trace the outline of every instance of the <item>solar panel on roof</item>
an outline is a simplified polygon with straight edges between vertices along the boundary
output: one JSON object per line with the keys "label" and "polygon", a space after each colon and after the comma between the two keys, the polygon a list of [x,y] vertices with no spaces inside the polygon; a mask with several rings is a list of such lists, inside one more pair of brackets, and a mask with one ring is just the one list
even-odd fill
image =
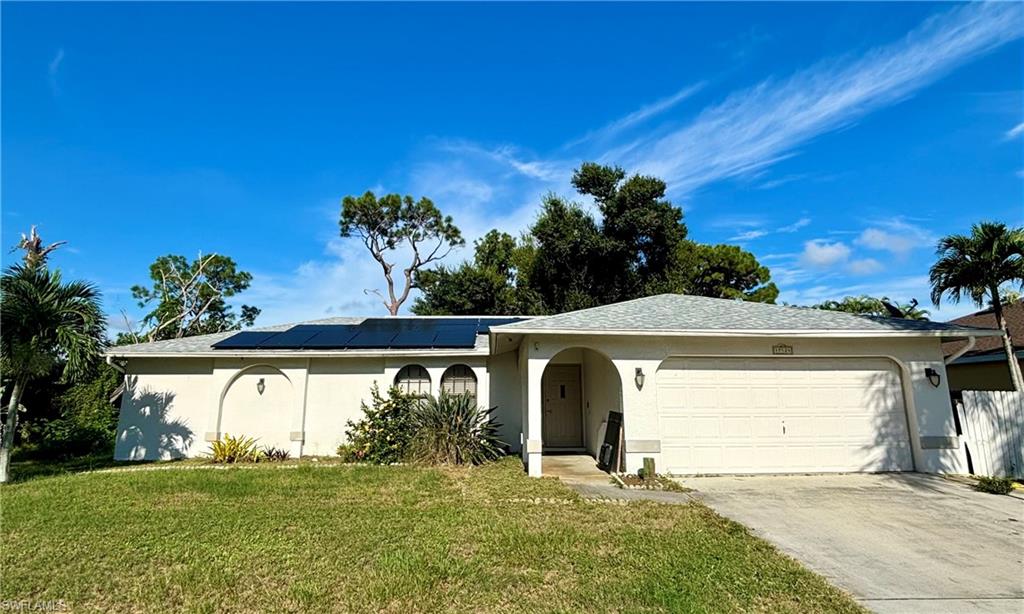
{"label": "solar panel on roof", "polygon": [[258,343],[258,348],[299,349],[304,348],[304,343],[315,335],[317,331],[302,327],[296,326],[286,331],[280,332]]}
{"label": "solar panel on roof", "polygon": [[249,349],[256,348],[258,343],[276,334],[276,331],[242,331],[212,345],[216,349]]}
{"label": "solar panel on roof", "polygon": [[367,330],[361,330],[351,339],[347,343],[347,348],[385,348],[389,347],[392,339],[397,335],[397,331],[384,328],[371,329]]}
{"label": "solar panel on roof", "polygon": [[400,349],[412,349],[433,347],[433,343],[437,332],[435,328],[417,330],[413,329],[400,331],[396,337],[392,339],[390,347]]}
{"label": "solar panel on roof", "polygon": [[217,349],[384,349],[471,348],[475,346],[476,336],[487,333],[490,327],[519,321],[523,318],[501,317],[471,318],[454,317],[446,318],[368,318],[358,325],[342,324],[315,324],[297,325],[285,331],[243,331],[213,345]]}
{"label": "solar panel on roof", "polygon": [[348,341],[354,337],[358,331],[357,325],[321,325],[318,332],[304,343],[303,347],[307,349],[344,349],[347,345]]}
{"label": "solar panel on roof", "polygon": [[473,320],[466,320],[459,322],[448,322],[440,323],[437,328],[437,333],[433,343],[433,347],[440,348],[452,348],[473,347],[475,343],[477,323]]}

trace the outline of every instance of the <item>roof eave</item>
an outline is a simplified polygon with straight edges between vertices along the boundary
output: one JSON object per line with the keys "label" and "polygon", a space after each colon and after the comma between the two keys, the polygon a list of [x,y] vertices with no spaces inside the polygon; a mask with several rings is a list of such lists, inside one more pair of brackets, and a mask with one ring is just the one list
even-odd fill
{"label": "roof eave", "polygon": [[759,329],[739,330],[687,329],[655,330],[614,329],[538,329],[510,328],[497,331],[501,333],[516,334],[573,335],[624,336],[691,336],[714,337],[782,337],[844,338],[934,337],[946,338],[991,337],[1001,335],[998,330],[959,331],[947,330],[898,330],[876,331],[836,330],[803,330],[799,329],[771,330]]}
{"label": "roof eave", "polygon": [[363,357],[368,358],[395,357],[456,356],[485,356],[490,353],[486,347],[477,348],[434,350],[386,351],[379,350],[361,351],[301,350],[261,351],[214,350],[197,352],[105,352],[104,356],[112,358],[279,358],[299,357],[318,358],[322,357],[326,358]]}

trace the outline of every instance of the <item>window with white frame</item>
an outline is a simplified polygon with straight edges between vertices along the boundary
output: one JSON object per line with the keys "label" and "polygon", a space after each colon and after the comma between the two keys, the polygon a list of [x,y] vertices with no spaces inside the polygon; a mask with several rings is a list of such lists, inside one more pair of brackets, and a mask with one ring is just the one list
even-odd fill
{"label": "window with white frame", "polygon": [[442,391],[452,394],[467,394],[471,396],[476,396],[477,392],[477,379],[472,369],[465,365],[453,365],[446,370],[442,376],[441,383],[441,387]]}
{"label": "window with white frame", "polygon": [[431,382],[430,377],[427,371],[424,367],[417,365],[409,365],[402,368],[396,376],[394,383],[395,387],[399,388],[403,393],[419,396],[428,396],[431,391]]}

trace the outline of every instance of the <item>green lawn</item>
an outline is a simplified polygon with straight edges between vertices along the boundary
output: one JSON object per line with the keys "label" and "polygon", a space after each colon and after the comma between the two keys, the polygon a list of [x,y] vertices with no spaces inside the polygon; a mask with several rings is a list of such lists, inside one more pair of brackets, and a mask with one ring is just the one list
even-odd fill
{"label": "green lawn", "polygon": [[0,600],[65,600],[74,611],[397,611],[772,611],[862,611],[847,596],[734,523],[721,518],[702,505],[671,506],[644,502],[625,505],[584,502],[555,480],[526,478],[515,459],[482,468],[442,470],[410,467],[276,467],[71,474],[35,478],[1,487]]}

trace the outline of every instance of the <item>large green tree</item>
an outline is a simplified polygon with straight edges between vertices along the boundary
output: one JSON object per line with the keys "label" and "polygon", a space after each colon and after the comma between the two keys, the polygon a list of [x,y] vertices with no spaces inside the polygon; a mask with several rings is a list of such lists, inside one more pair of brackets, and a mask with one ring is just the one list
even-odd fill
{"label": "large green tree", "polygon": [[707,297],[737,299],[755,302],[774,303],[780,291],[771,280],[769,269],[759,263],[753,254],[737,246],[722,244],[713,245],[684,241],[678,246],[674,270],[670,270],[669,276],[672,283],[668,289],[675,292]]}
{"label": "large green tree", "polygon": [[31,381],[52,373],[59,365],[63,378],[74,381],[83,379],[96,363],[103,349],[105,333],[105,322],[100,306],[100,295],[93,285],[82,282],[64,282],[59,272],[49,270],[40,264],[16,265],[6,270],[0,279],[0,365],[6,385],[11,385],[0,445],[0,483],[9,480],[10,455],[13,445],[20,403],[26,387]]}
{"label": "large green tree", "polygon": [[520,243],[509,234],[493,230],[476,242],[473,260],[463,263],[456,267],[441,267],[419,271],[414,280],[422,294],[414,300],[412,311],[419,315],[487,315],[532,314],[539,312],[539,299],[524,281],[528,276],[534,253],[533,245],[527,240]]}
{"label": "large green tree", "polygon": [[[378,199],[373,192],[368,191],[361,196],[345,196],[342,202],[339,225],[341,237],[358,237],[382,269],[386,284],[386,295],[378,290],[367,290],[378,295],[391,315],[397,315],[403,303],[408,299],[418,273],[433,263],[443,259],[455,248],[462,246],[465,242],[450,216],[443,215],[430,199],[423,197],[416,201],[409,195],[388,194]],[[408,263],[400,270],[402,278],[399,284],[395,278],[396,257],[401,249],[411,252]]]}
{"label": "large green tree", "polygon": [[248,288],[252,280],[252,274],[240,270],[232,258],[218,254],[200,255],[193,261],[179,255],[160,256],[150,267],[150,276],[153,281],[152,287],[137,285],[131,288],[140,308],[151,308],[141,323],[141,330],[131,329],[118,337],[118,343],[133,343],[154,341],[233,330],[252,325],[260,312],[256,307],[242,305],[239,314],[235,314],[228,300]]}
{"label": "large green tree", "polygon": [[[425,271],[418,279],[422,295],[414,306],[415,313],[502,313],[545,314],[574,310],[666,292],[767,302],[773,302],[779,293],[767,270],[752,254],[735,246],[701,244],[688,240],[681,210],[665,198],[666,184],[657,178],[638,175],[629,177],[619,168],[584,162],[571,178],[579,193],[593,199],[600,215],[598,220],[580,205],[551,194],[545,196],[536,221],[517,244],[508,234],[504,249],[495,249],[501,243],[491,237],[477,243],[475,259],[456,268]],[[516,254],[498,267],[489,264],[489,253]]]}
{"label": "large green tree", "polygon": [[941,238],[937,245],[937,262],[930,268],[931,299],[937,307],[944,295],[956,304],[965,297],[981,308],[988,297],[998,326],[1003,333],[1003,344],[1012,381],[1016,391],[1024,390],[1024,381],[1019,364],[1015,357],[1012,342],[1003,314],[1003,304],[1000,293],[1000,288],[1006,285],[1024,288],[1024,227],[1008,228],[1005,224],[987,221],[974,224],[969,235],[955,234]]}

